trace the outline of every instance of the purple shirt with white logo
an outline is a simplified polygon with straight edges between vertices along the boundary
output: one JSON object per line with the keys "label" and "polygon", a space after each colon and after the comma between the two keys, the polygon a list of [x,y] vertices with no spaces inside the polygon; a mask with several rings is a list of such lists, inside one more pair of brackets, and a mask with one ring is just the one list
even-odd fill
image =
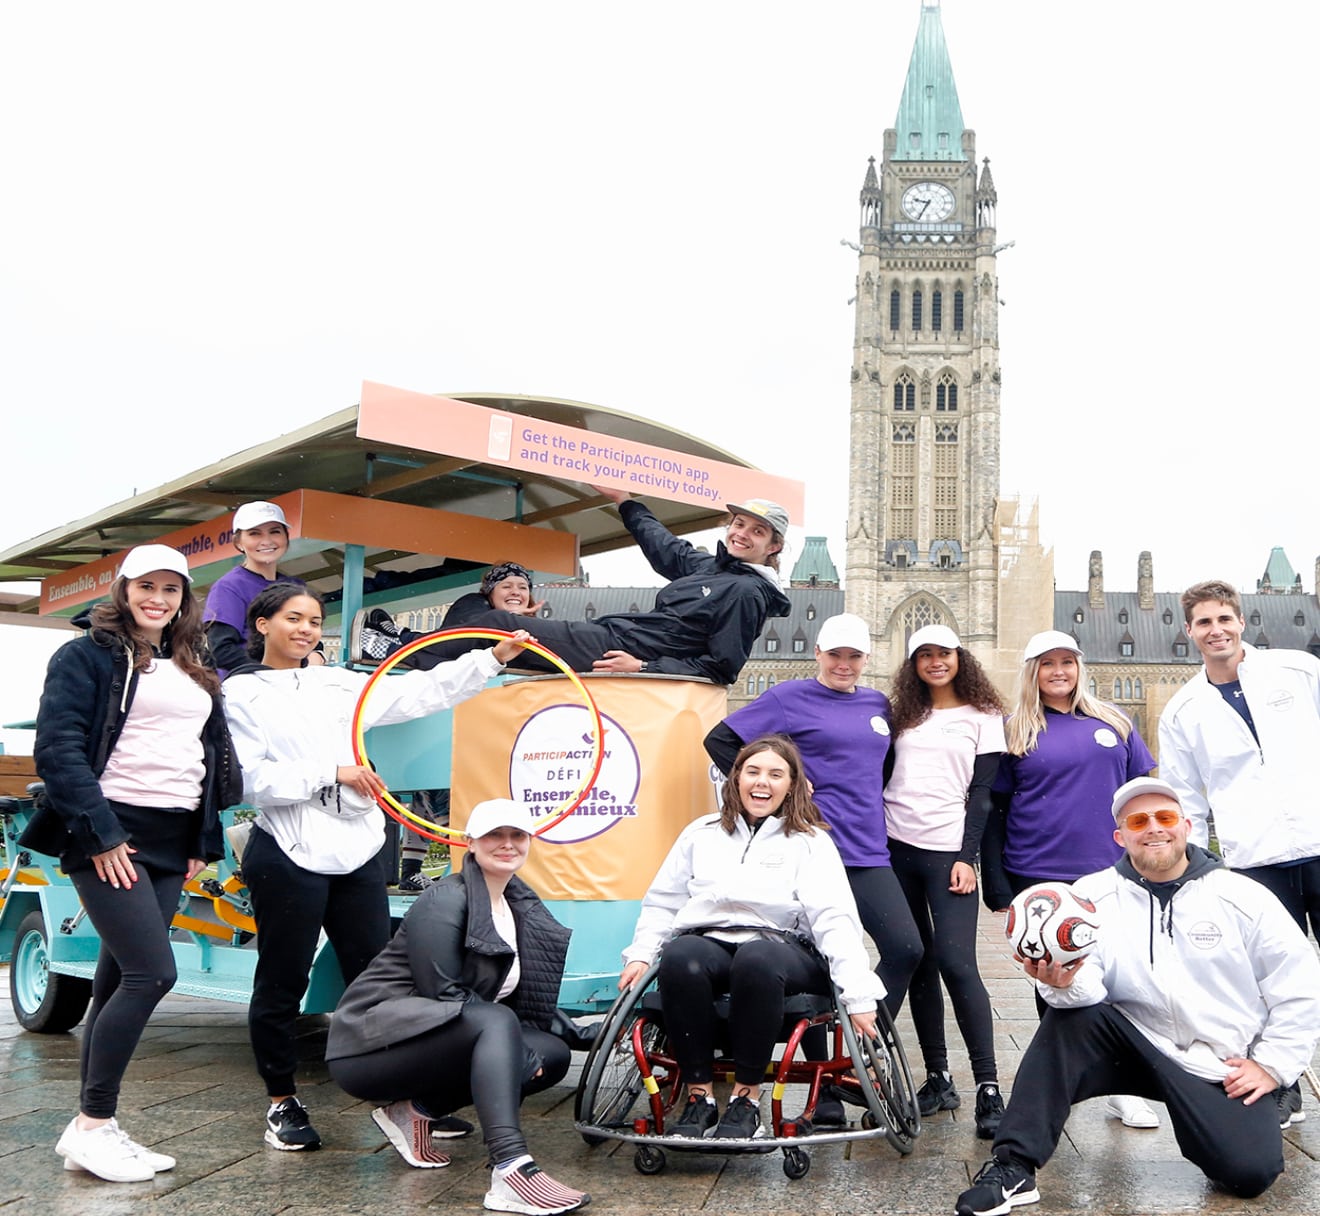
{"label": "purple shirt with white logo", "polygon": [[1069,881],[1112,865],[1124,852],[1113,840],[1112,796],[1119,786],[1154,769],[1155,761],[1134,727],[1125,742],[1113,728],[1098,720],[1045,709],[1046,727],[1039,734],[1035,750],[1023,757],[1004,753],[995,789],[1011,793],[1003,861],[1005,869],[1018,876]]}
{"label": "purple shirt with white logo", "polygon": [[726,719],[725,724],[746,743],[769,732],[790,735],[802,754],[805,772],[813,787],[813,799],[832,830],[830,835],[846,867],[890,866],[884,811],[883,766],[891,741],[889,700],[882,692],[858,686],[850,693],[837,692],[814,679],[781,682]]}

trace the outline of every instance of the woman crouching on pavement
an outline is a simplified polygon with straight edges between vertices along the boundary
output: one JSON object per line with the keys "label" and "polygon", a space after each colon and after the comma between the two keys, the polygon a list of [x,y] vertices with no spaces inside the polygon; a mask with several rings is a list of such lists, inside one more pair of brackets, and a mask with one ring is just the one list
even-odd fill
{"label": "woman crouching on pavement", "polygon": [[468,821],[469,852],[461,871],[433,884],[417,898],[391,942],[345,992],[331,1024],[326,1055],[332,1078],[351,1096],[380,1104],[371,1116],[407,1163],[417,1168],[441,1168],[451,1161],[431,1144],[434,1121],[466,1105],[475,1105],[493,1168],[486,1209],[531,1214],[567,1213],[585,1205],[590,1196],[559,1183],[539,1168],[529,1152],[518,1115],[523,1098],[557,1084],[567,1072],[571,1050],[551,1032],[570,935],[517,873],[526,862],[534,831],[530,811],[508,799],[478,803]]}

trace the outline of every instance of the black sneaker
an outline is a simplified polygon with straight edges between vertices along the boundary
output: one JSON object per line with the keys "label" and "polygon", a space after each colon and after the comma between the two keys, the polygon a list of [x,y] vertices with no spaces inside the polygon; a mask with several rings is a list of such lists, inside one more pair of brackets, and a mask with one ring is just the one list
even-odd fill
{"label": "black sneaker", "polygon": [[669,1134],[679,1136],[694,1138],[704,1138],[710,1135],[718,1120],[718,1112],[713,1100],[702,1094],[689,1095],[687,1105],[674,1123],[667,1129]]}
{"label": "black sneaker", "polygon": [[433,880],[420,871],[399,879],[396,890],[404,894],[420,894],[432,885]]}
{"label": "black sneaker", "polygon": [[431,1119],[431,1136],[436,1139],[454,1139],[467,1137],[473,1133],[475,1128],[471,1122],[453,1115],[446,1115]]}
{"label": "black sneaker", "polygon": [[752,1139],[764,1137],[766,1133],[761,1123],[759,1106],[746,1097],[739,1096],[732,1099],[713,1133],[714,1139]]}
{"label": "black sneaker", "polygon": [[1020,1165],[991,1158],[973,1179],[973,1185],[959,1196],[954,1209],[958,1216],[1004,1216],[1017,1206],[1038,1202],[1040,1197],[1033,1172]]}
{"label": "black sneaker", "polygon": [[843,1102],[832,1089],[825,1089],[820,1093],[812,1119],[813,1127],[820,1129],[846,1128],[848,1124],[847,1116]]}
{"label": "black sneaker", "polygon": [[958,1108],[961,1102],[951,1077],[944,1073],[935,1071],[928,1071],[926,1082],[919,1089],[917,1095],[919,1110],[922,1117],[929,1117],[942,1110],[950,1110]]}
{"label": "black sneaker", "polygon": [[291,1096],[269,1108],[266,1118],[265,1142],[272,1147],[284,1151],[312,1150],[321,1147],[321,1138],[311,1125],[307,1110],[296,1097]]}
{"label": "black sneaker", "polygon": [[1303,1106],[1299,1083],[1295,1082],[1292,1086],[1276,1088],[1275,1095],[1278,1109],[1280,1130],[1285,1130],[1291,1125],[1305,1121],[1306,1115]]}
{"label": "black sneaker", "polygon": [[401,635],[391,616],[381,608],[359,610],[354,616],[350,627],[347,648],[349,661],[353,663],[380,662],[401,645]]}
{"label": "black sneaker", "polygon": [[1005,1111],[1005,1105],[999,1086],[993,1083],[986,1083],[978,1086],[976,1099],[975,1114],[976,1137],[983,1139],[994,1140]]}

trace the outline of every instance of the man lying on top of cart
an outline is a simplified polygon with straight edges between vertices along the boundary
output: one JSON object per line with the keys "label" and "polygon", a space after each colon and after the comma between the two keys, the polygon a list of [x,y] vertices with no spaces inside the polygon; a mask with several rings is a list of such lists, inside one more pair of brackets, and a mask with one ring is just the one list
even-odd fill
{"label": "man lying on top of cart", "polygon": [[[790,604],[778,584],[778,564],[789,522],[785,508],[764,498],[728,505],[731,519],[714,556],[673,535],[643,504],[612,488],[596,488],[617,503],[622,520],[655,571],[672,581],[658,592],[652,612],[608,615],[591,621],[568,622],[493,609],[463,623],[473,629],[526,630],[576,671],[659,673],[709,679],[723,685],[734,683],[768,617],[787,616]],[[378,661],[423,635],[399,630],[387,612],[377,608],[357,614],[349,634],[350,661]],[[493,639],[457,639],[432,646],[411,657],[409,662],[426,668],[470,649],[493,645]],[[535,670],[557,670],[538,657],[525,652],[515,665]]]}

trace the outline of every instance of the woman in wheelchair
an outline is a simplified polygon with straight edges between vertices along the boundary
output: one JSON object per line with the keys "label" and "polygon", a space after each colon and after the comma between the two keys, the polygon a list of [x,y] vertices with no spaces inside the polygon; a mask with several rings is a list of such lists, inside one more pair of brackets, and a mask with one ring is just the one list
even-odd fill
{"label": "woman in wheelchair", "polygon": [[[633,942],[625,951],[620,990],[634,986],[660,954],[657,981],[672,1049],[687,1086],[688,1101],[669,1132],[677,1136],[751,1139],[764,1136],[759,1107],[760,1087],[779,1034],[786,995],[829,992],[832,979],[859,1035],[875,1035],[876,1004],[886,993],[866,956],[859,919],[840,857],[811,799],[798,751],[787,736],[769,734],[740,749],[724,788],[722,810],[691,823],[673,846],[645,896]],[[715,997],[729,994],[728,1030],[735,1071],[733,1094],[723,1117],[718,1117],[712,1090],[716,1024]]]}

